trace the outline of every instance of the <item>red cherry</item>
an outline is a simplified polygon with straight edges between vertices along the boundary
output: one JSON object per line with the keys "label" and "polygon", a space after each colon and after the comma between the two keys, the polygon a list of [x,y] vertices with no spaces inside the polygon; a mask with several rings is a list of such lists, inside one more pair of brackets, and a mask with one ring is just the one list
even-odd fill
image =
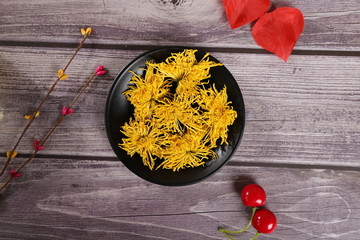
{"label": "red cherry", "polygon": [[264,233],[267,234],[271,233],[276,229],[277,225],[277,220],[275,214],[269,210],[265,209],[261,209],[256,211],[252,220],[252,224],[255,229],[260,233]]}
{"label": "red cherry", "polygon": [[257,207],[264,206],[264,205],[266,201],[266,194],[264,190],[260,185],[254,184],[249,184],[244,187],[241,194],[241,198],[243,202],[244,205],[250,207]]}

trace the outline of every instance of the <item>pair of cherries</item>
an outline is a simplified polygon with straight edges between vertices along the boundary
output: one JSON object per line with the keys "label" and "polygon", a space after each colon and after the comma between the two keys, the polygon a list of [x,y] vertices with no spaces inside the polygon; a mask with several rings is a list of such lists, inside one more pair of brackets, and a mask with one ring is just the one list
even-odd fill
{"label": "pair of cherries", "polygon": [[252,207],[252,215],[250,220],[247,226],[243,229],[239,231],[231,231],[225,230],[221,228],[217,229],[230,239],[233,239],[228,234],[240,233],[245,231],[252,225],[257,231],[256,235],[250,240],[254,240],[256,238],[262,233],[267,234],[271,233],[276,230],[277,224],[277,219],[274,213],[267,209],[262,208],[261,210],[257,208],[262,207],[266,204],[266,194],[264,189],[260,185],[254,184],[249,184],[244,187],[241,193],[241,198],[244,205],[248,207]]}

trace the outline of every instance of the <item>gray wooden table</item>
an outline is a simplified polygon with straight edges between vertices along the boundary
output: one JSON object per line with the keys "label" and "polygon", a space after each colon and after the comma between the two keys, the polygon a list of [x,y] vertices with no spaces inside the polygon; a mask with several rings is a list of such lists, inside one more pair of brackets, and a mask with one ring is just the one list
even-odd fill
{"label": "gray wooden table", "polygon": [[[259,239],[305,240],[310,239],[337,239],[356,240],[360,239],[360,58],[360,0],[339,1],[319,0],[272,1],[276,7],[289,6],[300,8],[305,18],[305,29],[287,63],[257,46],[252,38],[249,25],[233,30],[228,26],[221,0],[140,0],[136,1],[116,0],[89,1],[18,0],[0,2],[0,160],[5,162],[5,152],[12,147],[27,121],[22,116],[34,110],[56,77],[56,73],[69,59],[81,37],[79,28],[91,26],[94,32],[69,68],[68,73],[76,78],[60,82],[42,110],[41,116],[32,126],[19,146],[20,155],[10,166],[16,168],[31,152],[33,138],[42,136],[54,122],[64,103],[69,102],[82,85],[83,81],[99,63],[107,67],[109,74],[93,83],[74,109],[74,113],[56,130],[43,151],[22,172],[23,176],[15,180],[0,196],[0,239],[183,239],[225,239],[216,229],[221,226],[230,229],[242,228],[248,222],[249,212],[241,203],[239,193],[245,184],[256,182],[264,187],[268,195],[267,207],[275,212],[278,218],[278,229],[270,235],[263,235]],[[147,50],[162,46],[175,45],[204,49],[225,64],[236,79],[242,91],[246,107],[246,128],[239,148],[225,167],[209,178],[194,185],[179,187],[166,187],[149,183],[134,175],[116,157],[110,146],[105,132],[104,113],[106,98],[114,78],[131,60]],[[238,239],[248,239],[256,233],[252,227],[247,233],[240,235]]]}

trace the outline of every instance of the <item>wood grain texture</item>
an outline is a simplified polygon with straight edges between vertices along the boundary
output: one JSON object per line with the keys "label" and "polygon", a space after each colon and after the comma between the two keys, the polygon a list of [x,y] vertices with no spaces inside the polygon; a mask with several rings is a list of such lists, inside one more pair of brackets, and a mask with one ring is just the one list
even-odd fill
{"label": "wood grain texture", "polygon": [[[80,41],[79,28],[90,26],[95,30],[68,70],[69,79],[60,82],[18,148],[21,154],[11,163],[10,169],[17,168],[31,151],[33,138],[42,138],[56,120],[64,106],[70,102],[87,78],[99,64],[105,65],[110,73],[96,79],[74,108],[74,113],[67,118],[50,139],[41,154],[22,170],[22,177],[15,179],[7,189],[0,193],[0,239],[74,239],[179,240],[226,239],[217,230],[218,226],[233,230],[245,227],[251,212],[241,204],[239,193],[247,183],[258,183],[264,187],[268,196],[266,207],[278,216],[278,228],[274,233],[258,238],[285,240],[335,239],[358,240],[360,233],[359,189],[360,181],[360,80],[360,0],[337,1],[323,0],[296,0],[292,1],[274,0],[272,8],[285,6],[298,7],[305,15],[305,29],[287,63],[259,48],[252,38],[250,24],[232,31],[228,25],[221,0],[107,0],[97,1],[15,0],[0,2],[0,163],[5,160],[5,154],[13,145],[27,122],[22,115],[31,113],[54,81],[58,69],[63,67],[74,51],[71,47]],[[148,49],[167,45],[181,45],[204,48],[226,65],[235,78],[242,91],[246,108],[246,126],[241,144],[229,162],[216,174],[197,184],[179,187],[166,187],[149,183],[134,175],[117,159],[110,146],[105,132],[104,113],[107,95],[115,77],[130,61]],[[248,232],[235,238],[249,240],[256,232],[251,227]]]}
{"label": "wood grain texture", "polygon": [[[234,167],[226,166],[217,173],[201,183],[182,187],[165,187],[148,183],[133,175],[118,161],[103,161],[48,159],[43,159],[32,162],[24,172],[24,177],[15,181],[1,196],[0,207],[0,239],[157,239],[187,240],[192,239],[225,239],[222,235],[216,231],[219,226],[228,229],[238,229],[247,224],[249,211],[241,203],[239,192],[245,184],[256,182],[264,187],[268,196],[266,207],[276,213],[279,222],[277,231],[270,235],[261,237],[258,239],[337,239],[358,240],[359,213],[358,200],[360,196],[358,189],[360,173],[351,171],[308,170],[262,167]],[[256,233],[252,227],[248,232],[241,235],[236,239],[248,239]]]}
{"label": "wood grain texture", "polygon": [[[355,57],[295,56],[287,63],[276,62],[273,55],[261,55],[230,53],[214,53],[213,55],[225,64],[237,81],[242,91],[246,107],[246,123],[244,136],[239,148],[231,161],[241,163],[245,162],[255,164],[271,163],[360,167],[359,157],[360,153],[358,146],[360,142],[360,112],[358,105],[360,98],[359,66],[360,59]],[[44,107],[40,118],[35,122],[19,147],[19,152],[28,153],[34,137],[41,137],[55,121],[63,106],[67,104],[80,88],[82,83],[100,62],[110,70],[110,75],[96,79],[87,92],[74,109],[75,113],[64,122],[50,139],[43,154],[114,157],[106,136],[104,122],[104,112],[107,95],[114,78],[120,70],[142,51],[125,51],[86,49],[81,52],[69,69],[70,79],[60,82]],[[18,49],[0,48],[2,52],[0,66],[0,100],[1,104],[0,133],[0,146],[3,152],[11,148],[26,122],[23,115],[32,111],[52,83],[55,72],[65,63],[72,50],[17,48]]]}
{"label": "wood grain texture", "polygon": [[[234,30],[229,27],[221,0],[181,0],[177,1],[165,0],[142,0],[134,1],[118,0],[86,1],[68,0],[64,1],[48,0],[33,0],[30,5],[27,0],[17,0],[15,1],[1,1],[0,6],[0,38],[2,44],[14,41],[21,41],[37,43],[46,42],[55,42],[70,43],[77,42],[79,28],[86,26],[91,26],[96,30],[91,42],[99,44],[134,45],[187,45],[203,47],[254,48],[259,49],[252,38],[250,24]],[[299,50],[336,50],[359,51],[360,47],[360,0],[338,1],[320,0],[315,2],[311,0],[297,0],[291,1],[273,0],[273,8],[288,6],[299,8],[303,12],[305,19],[305,29],[296,47]]]}

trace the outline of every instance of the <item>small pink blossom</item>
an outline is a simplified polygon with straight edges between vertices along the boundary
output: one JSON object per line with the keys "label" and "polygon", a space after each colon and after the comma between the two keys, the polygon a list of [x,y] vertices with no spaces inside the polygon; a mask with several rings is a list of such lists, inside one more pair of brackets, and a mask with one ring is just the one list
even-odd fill
{"label": "small pink blossom", "polygon": [[15,178],[21,177],[23,175],[19,172],[14,171],[16,170],[10,170],[10,174],[9,172],[10,176],[10,177]]}
{"label": "small pink blossom", "polygon": [[103,75],[107,72],[105,71],[99,71],[95,73],[97,74],[95,75],[99,76]]}
{"label": "small pink blossom", "polygon": [[35,139],[34,142],[34,147],[35,151],[40,151],[44,149],[44,147],[42,144],[41,146],[39,140]]}
{"label": "small pink blossom", "polygon": [[63,107],[62,111],[62,115],[65,116],[70,115],[73,111],[73,109],[65,107]]}
{"label": "small pink blossom", "polygon": [[104,66],[100,65],[101,66],[98,66],[95,72],[96,72],[104,70]]}
{"label": "small pink blossom", "polygon": [[98,76],[104,75],[106,72],[105,68],[103,67],[105,66],[100,65],[102,66],[100,66],[96,69],[95,74]]}

